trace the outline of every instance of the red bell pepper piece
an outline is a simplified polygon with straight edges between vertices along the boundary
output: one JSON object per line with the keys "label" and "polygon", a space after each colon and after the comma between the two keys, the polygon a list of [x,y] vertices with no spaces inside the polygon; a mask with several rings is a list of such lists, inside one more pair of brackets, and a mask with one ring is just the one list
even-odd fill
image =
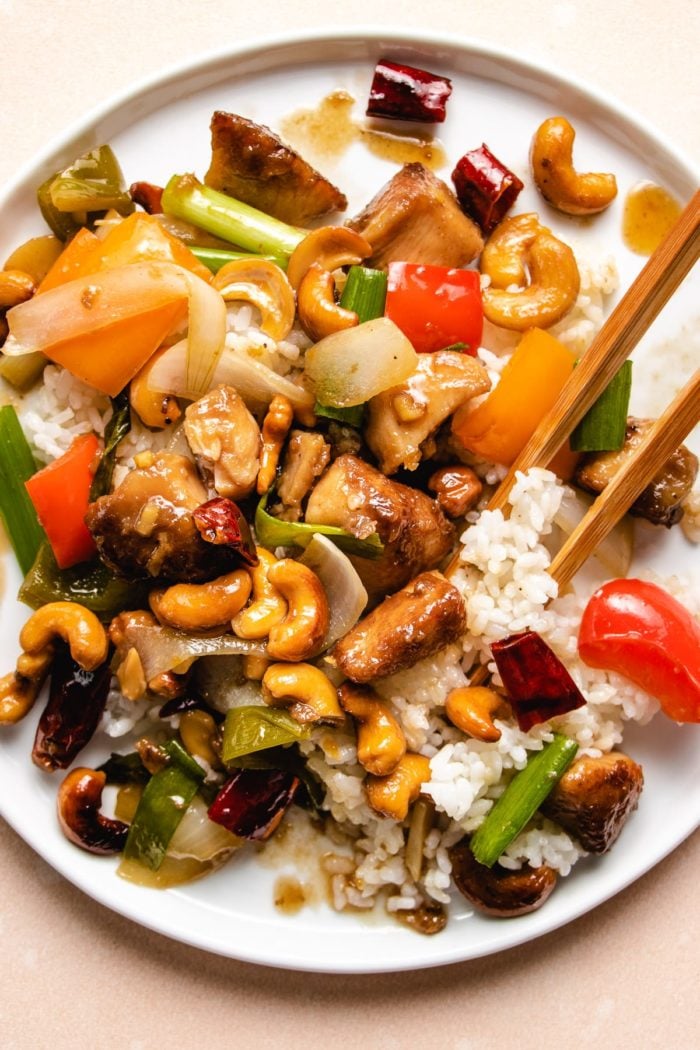
{"label": "red bell pepper piece", "polygon": [[432,123],[444,122],[446,115],[446,103],[452,91],[452,85],[449,79],[418,68],[388,61],[379,61],[375,69],[366,112],[367,116]]}
{"label": "red bell pepper piece", "polygon": [[25,484],[39,519],[47,535],[58,565],[62,569],[90,559],[96,554],[95,544],[84,522],[89,502],[89,494],[100,449],[99,441],[93,433],[76,437],[66,453],[31,477]]}
{"label": "red bell pepper piece", "polygon": [[535,631],[524,631],[510,636],[492,645],[491,650],[520,728],[525,733],[535,725],[583,706],[586,701],[564,665],[543,639]]}
{"label": "red bell pepper piece", "polygon": [[462,343],[466,352],[475,355],[481,341],[483,326],[483,312],[479,274],[475,271],[392,261],[388,268],[388,283],[385,313],[404,333],[418,352],[432,352]]}
{"label": "red bell pepper piece", "polygon": [[677,722],[700,722],[700,625],[682,604],[656,584],[636,579],[620,579],[607,582],[593,594],[583,614],[579,632],[579,655],[588,666],[616,671],[658,699],[665,714]]}

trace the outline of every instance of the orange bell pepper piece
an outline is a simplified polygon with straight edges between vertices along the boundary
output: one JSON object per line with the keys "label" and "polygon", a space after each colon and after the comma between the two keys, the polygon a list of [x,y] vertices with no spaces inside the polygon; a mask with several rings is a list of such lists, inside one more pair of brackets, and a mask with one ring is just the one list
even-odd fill
{"label": "orange bell pepper piece", "polygon": [[66,453],[31,477],[25,485],[38,517],[46,533],[59,567],[63,569],[92,558],[96,553],[94,541],[84,522],[89,500],[89,494],[100,449],[97,437],[93,433],[75,438]]}
{"label": "orange bell pepper piece", "polygon": [[[459,409],[453,418],[452,431],[465,448],[490,461],[508,466],[512,464],[544,416],[551,408],[572,371],[576,360],[574,353],[542,329],[532,328],[524,334],[510,360],[504,368],[499,382],[484,402],[470,412],[467,404]],[[567,441],[567,449],[558,453],[553,462],[566,471],[573,469]]]}
{"label": "orange bell pepper piece", "polygon": [[44,292],[82,276],[96,272],[99,267],[99,251],[101,243],[98,237],[86,228],[82,228],[68,244],[53,264],[37,289],[37,294]]}

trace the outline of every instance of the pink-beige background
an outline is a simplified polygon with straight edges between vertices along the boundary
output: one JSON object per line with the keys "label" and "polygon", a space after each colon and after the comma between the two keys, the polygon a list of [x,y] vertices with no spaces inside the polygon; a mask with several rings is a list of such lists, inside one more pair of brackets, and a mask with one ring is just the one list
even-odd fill
{"label": "pink-beige background", "polygon": [[[0,1045],[6,1050],[33,1048],[116,1050],[246,1048],[294,1050],[322,1048],[488,1050],[494,1046],[566,1050],[579,1047],[692,1048],[700,1045],[697,1018],[700,840],[697,834],[633,886],[587,916],[531,944],[486,959],[422,972],[356,977],[285,973],[210,956],[147,931],[99,906],[57,875],[0,820]],[[700,6],[693,0],[537,0],[430,0],[357,0],[341,5],[308,0],[273,0],[253,5],[229,0],[0,0],[0,93],[3,113],[0,186],[56,133],[116,91],[179,60],[287,30],[374,25],[466,36],[512,49],[577,76],[646,117],[700,167],[700,76],[695,58],[700,41]]]}

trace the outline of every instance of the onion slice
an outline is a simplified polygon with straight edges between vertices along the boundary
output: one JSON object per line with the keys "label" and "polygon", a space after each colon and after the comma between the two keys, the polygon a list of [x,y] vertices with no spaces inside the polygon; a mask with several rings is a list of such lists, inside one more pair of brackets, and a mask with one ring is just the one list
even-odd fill
{"label": "onion slice", "polygon": [[232,635],[222,635],[210,637],[192,635],[160,626],[151,627],[135,625],[127,628],[126,637],[128,645],[136,649],[140,658],[147,681],[168,670],[173,670],[179,673],[187,670],[193,661],[202,656],[265,654],[264,642],[244,641]]}
{"label": "onion slice", "polygon": [[[233,386],[252,411],[265,411],[275,395],[280,394],[288,398],[301,422],[312,424],[314,399],[310,393],[242,352],[225,348],[219,358],[210,381],[210,386],[227,385]],[[185,348],[183,343],[178,343],[163,354],[150,370],[148,380],[150,388],[165,394],[171,394],[195,401],[200,394],[189,386],[185,372]]]}
{"label": "onion slice", "polygon": [[360,578],[348,557],[336,545],[323,535],[316,533],[311,539],[299,561],[311,569],[319,578],[327,595],[330,613],[329,626],[322,645],[323,651],[346,634],[356,623],[367,604],[368,596]]}
{"label": "onion slice", "polygon": [[384,316],[354,327],[334,333],[321,340],[307,351],[305,359],[305,372],[315,387],[316,399],[324,405],[335,407],[347,407],[361,404],[380,393],[403,382],[417,367],[419,358],[410,342],[394,322]]}
{"label": "onion slice", "polygon": [[[633,537],[634,533],[632,521],[625,515],[597,547],[593,554],[609,575],[615,577],[627,577],[632,560],[634,545]],[[569,486],[564,486],[560,507],[554,519],[554,523],[567,536],[572,533],[589,509],[593,501],[593,497],[573,489]]]}

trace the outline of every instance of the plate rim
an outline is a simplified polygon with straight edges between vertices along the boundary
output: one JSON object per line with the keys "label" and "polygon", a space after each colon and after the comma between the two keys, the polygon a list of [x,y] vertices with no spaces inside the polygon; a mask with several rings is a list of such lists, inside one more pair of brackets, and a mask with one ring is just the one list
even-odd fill
{"label": "plate rim", "polygon": [[[12,179],[0,188],[0,211],[50,159],[103,121],[155,91],[163,90],[198,73],[214,72],[216,67],[239,58],[263,58],[269,52],[324,42],[381,46],[393,49],[408,47],[450,53],[471,54],[504,64],[511,71],[534,75],[540,80],[574,92],[661,149],[686,178],[699,182],[698,169],[690,158],[653,125],[625,103],[606,97],[601,90],[547,62],[547,66],[514,50],[461,34],[449,38],[439,32],[397,31],[385,25],[371,26],[305,29],[261,37],[237,46],[208,50],[169,65],[112,94],[54,136],[19,168]],[[341,959],[331,968],[322,962],[316,963],[289,951],[274,959],[253,944],[232,951],[182,928],[165,929],[158,919],[149,919],[148,914],[101,891],[109,883],[100,878],[95,884],[61,856],[47,859],[38,836],[20,826],[0,800],[0,814],[20,837],[55,870],[89,897],[133,922],[192,947],[248,963],[309,972],[359,974],[425,969],[484,957],[530,942],[581,917],[637,881],[694,833],[700,823],[700,813],[694,827],[674,835],[663,851],[633,873],[613,881],[612,886],[595,896],[594,904],[585,899],[569,910],[565,917],[549,919],[533,932],[528,923],[511,930],[507,945],[497,940],[470,953],[468,944],[446,947],[434,957],[403,963],[393,960],[370,961],[368,965],[348,964]],[[304,66],[302,56],[291,63],[296,69]],[[279,67],[272,54],[268,73]]]}

